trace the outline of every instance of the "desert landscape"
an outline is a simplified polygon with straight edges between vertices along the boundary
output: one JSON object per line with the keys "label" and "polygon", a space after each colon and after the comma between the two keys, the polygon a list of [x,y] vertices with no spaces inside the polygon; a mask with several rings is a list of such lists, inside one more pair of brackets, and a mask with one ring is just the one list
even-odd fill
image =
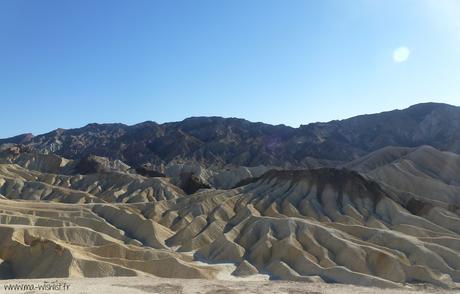
{"label": "desert landscape", "polygon": [[460,293],[460,0],[219,0],[39,0],[0,0],[0,293],[47,294],[69,293],[80,294],[419,294]]}
{"label": "desert landscape", "polygon": [[70,293],[112,292],[135,293],[370,293],[428,293],[457,292],[460,284],[460,108],[444,104],[429,103],[416,105],[409,108],[326,123],[311,124],[296,128],[214,117],[191,118],[180,122],[161,124],[147,122],[131,126],[119,124],[91,124],[79,129],[60,129],[38,136],[27,134],[0,140],[0,271],[1,285],[47,281],[68,282],[71,286]]}

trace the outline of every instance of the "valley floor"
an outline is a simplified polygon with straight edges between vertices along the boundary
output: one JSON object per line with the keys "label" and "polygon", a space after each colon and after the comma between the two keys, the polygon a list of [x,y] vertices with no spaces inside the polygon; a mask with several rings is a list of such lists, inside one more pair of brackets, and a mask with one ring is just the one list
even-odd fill
{"label": "valley floor", "polygon": [[[38,279],[4,280],[0,281],[0,293],[47,293],[86,294],[95,293],[99,294],[110,293],[137,294],[147,293],[168,294],[196,294],[200,293],[213,294],[235,294],[239,293],[270,294],[340,294],[358,294],[371,293],[375,294],[444,293],[460,293],[460,290],[449,290],[422,285],[398,289],[387,289],[355,286],[349,285],[318,283],[309,283],[282,281],[265,281],[257,280],[253,281],[225,280],[181,279],[173,279],[149,277],[111,277],[106,278],[62,279]],[[49,290],[37,289],[46,285],[51,286],[56,290]],[[30,287],[35,287],[35,290],[30,290]]]}

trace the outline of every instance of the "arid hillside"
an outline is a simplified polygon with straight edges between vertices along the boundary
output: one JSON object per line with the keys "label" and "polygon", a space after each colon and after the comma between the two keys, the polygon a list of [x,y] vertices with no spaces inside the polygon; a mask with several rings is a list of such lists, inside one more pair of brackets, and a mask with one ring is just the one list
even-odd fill
{"label": "arid hillside", "polygon": [[412,200],[405,199],[391,189],[387,190],[368,176],[347,169],[271,170],[233,189],[202,188],[190,195],[174,184],[175,179],[168,177],[147,177],[120,171],[113,171],[84,175],[65,175],[29,170],[18,164],[0,164],[1,224],[0,244],[1,276],[7,278],[136,276],[149,275],[168,277],[214,279],[229,269],[226,264],[233,264],[232,276],[267,275],[273,279],[301,281],[319,281],[381,287],[399,287],[408,283],[427,283],[446,288],[454,287],[460,280],[460,220],[455,198],[447,197],[414,211]]}

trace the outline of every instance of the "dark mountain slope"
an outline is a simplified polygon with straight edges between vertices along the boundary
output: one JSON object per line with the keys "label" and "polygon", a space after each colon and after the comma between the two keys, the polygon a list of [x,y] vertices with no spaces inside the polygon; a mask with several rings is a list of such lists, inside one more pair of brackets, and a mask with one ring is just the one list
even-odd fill
{"label": "dark mountain slope", "polygon": [[386,146],[413,147],[423,145],[429,145],[441,150],[460,153],[460,108],[444,104],[428,103],[413,106],[407,109],[359,116],[344,120],[325,123],[314,123],[295,128],[282,125],[275,126],[262,123],[253,123],[242,119],[214,117],[196,117],[177,122],[161,124],[146,122],[131,126],[120,124],[91,124],[79,129],[64,130],[60,129],[36,137],[18,137],[1,140],[2,143],[17,143],[19,138],[21,143],[33,147],[42,152],[55,153],[71,159],[78,159],[91,154],[122,160],[134,166],[147,162],[155,164],[165,163],[175,160],[192,160],[207,164],[229,164],[251,166],[263,164],[268,165],[299,167],[314,167],[328,165],[333,165],[339,161],[350,161]]}
{"label": "dark mountain slope", "polygon": [[[388,146],[394,146],[413,147],[423,145],[430,145],[440,150],[460,153],[460,108],[445,104],[428,103],[419,104],[403,110],[397,110],[375,114],[359,116],[344,120],[320,124],[311,124],[300,127],[299,133],[306,137],[305,149],[311,150],[310,155],[315,155],[315,157],[342,160],[347,160],[361,156],[369,152]],[[308,140],[317,137],[317,141]]]}

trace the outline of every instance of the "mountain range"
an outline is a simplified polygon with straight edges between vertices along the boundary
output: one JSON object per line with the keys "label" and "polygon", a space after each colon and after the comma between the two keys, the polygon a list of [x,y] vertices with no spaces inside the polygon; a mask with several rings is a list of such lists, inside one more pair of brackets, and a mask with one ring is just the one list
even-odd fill
{"label": "mountain range", "polygon": [[424,145],[430,145],[442,151],[460,152],[460,108],[446,104],[427,103],[415,105],[403,110],[397,110],[376,114],[359,116],[344,120],[325,123],[313,123],[294,128],[282,125],[272,125],[261,123],[253,123],[243,119],[214,117],[192,117],[179,122],[159,124],[151,121],[129,126],[122,124],[92,124],[76,129],[58,129],[46,134],[35,136],[27,134],[0,140],[0,144],[5,143],[17,143],[29,146],[43,153],[53,153],[71,159],[80,159],[88,155],[96,155],[121,160],[132,166],[137,166],[145,163],[164,164],[177,160],[195,161],[208,165],[228,165],[246,166],[269,165],[295,167],[314,167],[350,161],[387,146],[414,147]]}
{"label": "mountain range", "polygon": [[420,283],[448,289],[460,289],[460,108],[444,104],[428,103],[392,111],[325,123],[314,123],[294,128],[282,125],[276,126],[233,118],[197,117],[178,122],[161,124],[146,122],[131,126],[120,124],[91,124],[78,129],[60,129],[38,136],[27,134],[0,140],[0,279],[80,277],[135,276],[214,279],[230,276],[234,279],[277,279],[306,282],[350,284],[375,287],[420,289]]}

